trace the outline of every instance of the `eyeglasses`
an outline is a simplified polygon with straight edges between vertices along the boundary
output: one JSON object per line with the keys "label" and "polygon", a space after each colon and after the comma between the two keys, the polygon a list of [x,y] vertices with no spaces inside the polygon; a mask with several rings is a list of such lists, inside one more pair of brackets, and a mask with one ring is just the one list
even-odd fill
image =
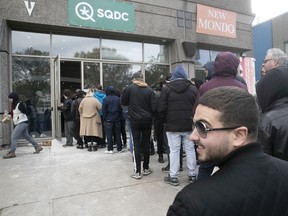
{"label": "eyeglasses", "polygon": [[205,138],[207,137],[207,133],[211,131],[230,130],[232,130],[237,128],[241,126],[230,127],[218,128],[208,128],[204,122],[200,121],[194,121],[192,118],[192,132],[196,127],[198,134],[199,132],[200,137]]}
{"label": "eyeglasses", "polygon": [[263,62],[263,64],[267,63],[269,61],[274,59],[265,59]]}

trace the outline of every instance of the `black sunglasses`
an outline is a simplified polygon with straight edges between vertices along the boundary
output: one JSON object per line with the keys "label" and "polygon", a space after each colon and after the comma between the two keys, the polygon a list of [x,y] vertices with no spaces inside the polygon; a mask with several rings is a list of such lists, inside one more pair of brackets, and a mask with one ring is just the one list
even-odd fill
{"label": "black sunglasses", "polygon": [[200,121],[194,121],[192,118],[192,132],[196,127],[198,134],[199,132],[200,137],[205,138],[207,137],[207,133],[211,131],[230,130],[232,130],[237,128],[241,126],[230,127],[218,128],[208,128],[204,122]]}

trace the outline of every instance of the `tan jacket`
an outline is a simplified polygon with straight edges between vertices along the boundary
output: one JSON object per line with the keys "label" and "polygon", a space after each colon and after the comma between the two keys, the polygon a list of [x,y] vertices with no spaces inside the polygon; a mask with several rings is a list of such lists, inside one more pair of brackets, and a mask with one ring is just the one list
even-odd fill
{"label": "tan jacket", "polygon": [[78,109],[80,114],[80,136],[92,136],[103,137],[103,135],[101,119],[99,112],[102,108],[102,104],[93,96],[93,91],[92,93],[88,93],[84,99],[81,102]]}

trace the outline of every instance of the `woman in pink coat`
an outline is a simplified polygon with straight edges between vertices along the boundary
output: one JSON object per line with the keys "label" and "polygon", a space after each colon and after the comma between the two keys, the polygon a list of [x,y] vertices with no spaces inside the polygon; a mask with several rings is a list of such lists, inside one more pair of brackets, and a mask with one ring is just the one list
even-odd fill
{"label": "woman in pink coat", "polygon": [[101,119],[99,112],[102,108],[102,104],[94,97],[94,91],[93,89],[89,89],[85,97],[81,102],[78,109],[80,114],[80,136],[85,136],[85,140],[89,141],[88,142],[88,151],[92,151],[92,149],[97,152],[97,143],[101,137],[103,139],[103,135]]}

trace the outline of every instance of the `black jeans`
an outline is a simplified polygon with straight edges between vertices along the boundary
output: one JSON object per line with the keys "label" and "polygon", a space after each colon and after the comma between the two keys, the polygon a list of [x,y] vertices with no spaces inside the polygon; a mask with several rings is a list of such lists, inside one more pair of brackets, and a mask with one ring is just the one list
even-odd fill
{"label": "black jeans", "polygon": [[141,173],[141,150],[144,150],[143,154],[144,154],[143,170],[144,169],[148,169],[149,167],[150,153],[150,143],[152,124],[152,118],[151,120],[141,121],[131,121],[131,126],[133,139],[134,147],[134,156],[135,158],[134,163],[136,163],[136,173]]}
{"label": "black jeans", "polygon": [[122,150],[121,133],[121,128],[120,121],[118,122],[104,122],[104,125],[107,138],[108,145],[108,149],[109,151],[113,150],[113,136],[115,136],[115,141],[117,145],[117,150],[120,151]]}

